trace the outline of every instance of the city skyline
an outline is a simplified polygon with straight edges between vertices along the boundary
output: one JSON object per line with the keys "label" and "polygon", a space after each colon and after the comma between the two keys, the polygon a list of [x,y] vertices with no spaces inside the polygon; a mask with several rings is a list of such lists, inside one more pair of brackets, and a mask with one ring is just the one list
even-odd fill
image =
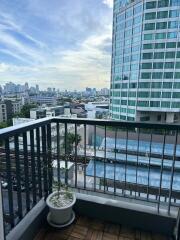
{"label": "city skyline", "polygon": [[44,89],[50,86],[58,88],[71,90],[78,89],[83,89],[87,86],[99,88],[109,87],[110,83],[111,55],[112,21],[112,14],[113,0],[87,0],[89,1],[77,0],[75,5],[72,0],[64,1],[60,6],[59,1],[53,0],[52,2],[46,1],[26,1],[26,5],[22,0],[14,1],[1,1],[0,4],[1,11],[0,12],[1,19],[0,24],[0,84],[2,85],[10,81],[19,84],[27,82],[31,85],[39,84]]}

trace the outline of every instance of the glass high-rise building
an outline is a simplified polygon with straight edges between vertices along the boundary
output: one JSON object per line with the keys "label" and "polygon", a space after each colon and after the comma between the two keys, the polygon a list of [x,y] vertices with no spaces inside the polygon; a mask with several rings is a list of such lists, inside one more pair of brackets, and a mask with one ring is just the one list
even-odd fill
{"label": "glass high-rise building", "polygon": [[113,33],[113,42],[111,80],[111,97],[110,112],[113,119],[137,121],[180,122],[180,0],[114,0]]}

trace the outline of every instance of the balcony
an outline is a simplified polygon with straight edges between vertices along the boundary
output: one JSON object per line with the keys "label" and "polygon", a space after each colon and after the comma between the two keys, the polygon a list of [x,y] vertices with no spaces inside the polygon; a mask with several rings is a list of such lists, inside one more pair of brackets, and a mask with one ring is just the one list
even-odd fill
{"label": "balcony", "polygon": [[[157,124],[80,119],[48,118],[21,125],[0,130],[0,164],[1,184],[0,207],[0,239],[44,239],[77,239],[179,239],[180,178],[180,125]],[[47,196],[54,190],[56,181],[63,183],[76,193],[77,201],[74,208],[77,217],[75,222],[67,229],[59,231],[47,227],[46,218],[48,210],[45,203]],[[124,229],[128,229],[124,235]]]}

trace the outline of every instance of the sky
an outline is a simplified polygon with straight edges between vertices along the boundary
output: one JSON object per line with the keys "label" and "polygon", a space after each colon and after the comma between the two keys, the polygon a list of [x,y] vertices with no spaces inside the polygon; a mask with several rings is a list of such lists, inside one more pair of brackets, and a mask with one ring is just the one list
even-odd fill
{"label": "sky", "polygon": [[0,0],[0,86],[10,81],[17,83],[23,84],[27,82],[31,85],[39,84],[40,88],[54,87],[63,90],[82,90],[86,87],[92,87],[101,88],[110,86],[111,53],[112,23],[112,14],[113,0]]}

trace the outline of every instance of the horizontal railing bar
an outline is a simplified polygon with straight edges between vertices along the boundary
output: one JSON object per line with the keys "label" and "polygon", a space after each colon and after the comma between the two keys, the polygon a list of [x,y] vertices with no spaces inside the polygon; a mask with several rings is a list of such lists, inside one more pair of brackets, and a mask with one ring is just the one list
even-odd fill
{"label": "horizontal railing bar", "polygon": [[132,129],[133,128],[155,129],[172,130],[180,130],[180,125],[178,124],[171,124],[157,123],[133,122],[129,122],[106,120],[89,119],[73,118],[70,119],[66,118],[55,117],[51,118],[46,118],[35,120],[31,122],[20,124],[16,126],[13,126],[6,128],[0,130],[0,139],[2,139],[6,137],[10,137],[15,135],[16,134],[22,133],[26,131],[29,131],[36,128],[44,125],[49,124],[52,122],[57,123],[84,124],[89,125],[106,126],[115,127],[119,127],[123,128],[123,127]]}
{"label": "horizontal railing bar", "polygon": [[24,132],[32,130],[38,127],[40,127],[44,125],[48,125],[46,124],[51,123],[52,119],[50,118],[43,118],[45,119],[41,119],[35,120],[31,122],[21,124],[5,128],[1,129],[0,132],[0,139],[11,137],[15,135],[16,134],[20,134]]}
{"label": "horizontal railing bar", "polygon": [[131,128],[129,129],[135,128],[139,128],[152,129],[150,128],[157,129],[162,129],[175,130],[180,129],[180,125],[178,124],[169,124],[159,123],[151,122],[153,123],[137,122],[132,122],[128,121],[128,122],[123,121],[109,120],[94,119],[70,118],[69,119],[67,118],[55,117],[50,120],[53,122],[65,123],[80,124],[94,125],[101,126],[122,127]]}

